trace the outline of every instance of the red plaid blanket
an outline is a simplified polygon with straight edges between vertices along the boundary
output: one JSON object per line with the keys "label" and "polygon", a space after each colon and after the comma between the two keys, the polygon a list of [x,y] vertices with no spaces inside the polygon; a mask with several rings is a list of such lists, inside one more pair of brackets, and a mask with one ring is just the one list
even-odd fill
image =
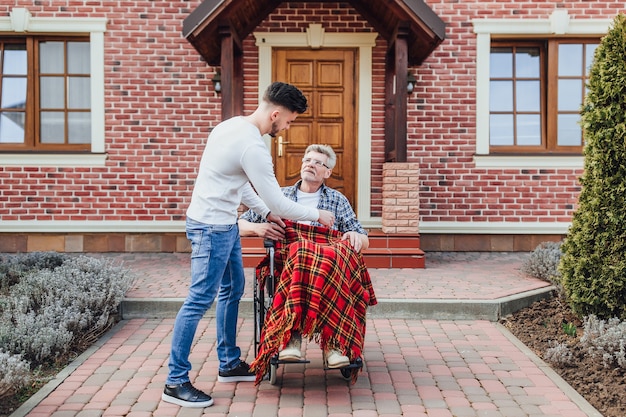
{"label": "red plaid blanket", "polygon": [[[342,233],[324,228],[287,222],[286,236],[283,242],[277,242],[275,254],[275,270],[276,288],[272,304],[265,319],[256,360],[251,363],[251,368],[257,375],[257,385],[267,372],[270,359],[288,342],[292,330],[296,330],[309,339],[317,341],[322,349],[337,349],[350,358],[351,362],[361,357],[366,325],[366,308],[377,303],[369,275],[361,254],[354,251],[347,241],[340,240]],[[256,267],[256,278],[262,286],[269,273],[269,255]],[[356,382],[357,372],[353,372],[353,382]]]}

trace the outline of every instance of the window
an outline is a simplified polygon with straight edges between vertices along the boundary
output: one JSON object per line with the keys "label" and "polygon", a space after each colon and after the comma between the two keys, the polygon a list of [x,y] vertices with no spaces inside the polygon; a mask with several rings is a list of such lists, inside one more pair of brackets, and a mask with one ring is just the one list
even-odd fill
{"label": "window", "polygon": [[[593,55],[593,50],[612,23],[612,17],[602,18],[575,18],[569,14],[567,9],[557,8],[546,18],[482,18],[472,20],[476,37],[476,146],[474,161],[477,168],[557,168],[580,169],[583,165],[580,128],[578,122],[587,68]],[[503,103],[505,99],[492,92],[492,80],[495,87],[509,93],[507,107],[500,108],[491,103],[492,99],[499,100]],[[584,66],[585,70],[575,74],[568,72],[574,69],[573,60],[580,62],[581,57],[583,61],[577,69]],[[577,55],[571,56],[568,48],[578,49]],[[581,95],[581,100],[574,103],[571,97]],[[509,65],[511,72],[506,76],[504,65]],[[570,83],[581,87],[570,90]],[[502,66],[492,71],[491,65]]]}
{"label": "window", "polygon": [[0,61],[2,65],[0,88],[0,150],[59,151],[91,151],[90,47],[88,38],[41,38],[29,36],[25,38],[12,39],[0,42]]}
{"label": "window", "polygon": [[71,17],[41,17],[31,14],[28,9],[14,7],[7,16],[0,16],[0,166],[104,166],[106,158],[105,150],[104,73],[104,34],[107,22],[107,18]]}
{"label": "window", "polygon": [[564,40],[552,39],[545,41],[506,42],[502,41],[492,42],[490,55],[489,110],[489,135],[490,153],[541,153],[582,154],[582,131],[579,124],[580,117],[579,113],[586,91],[587,77],[599,40]]}

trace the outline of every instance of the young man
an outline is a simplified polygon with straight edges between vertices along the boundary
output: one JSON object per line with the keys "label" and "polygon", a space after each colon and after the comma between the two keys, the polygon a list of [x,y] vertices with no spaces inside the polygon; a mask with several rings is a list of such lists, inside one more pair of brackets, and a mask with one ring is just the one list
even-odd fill
{"label": "young man", "polygon": [[[335,214],[335,222],[332,228],[343,233],[342,239],[349,241],[354,250],[358,252],[368,248],[369,244],[367,233],[358,220],[347,198],[338,191],[325,185],[324,180],[329,178],[336,163],[336,155],[331,146],[313,144],[306,149],[301,168],[301,178],[295,185],[283,188],[283,193],[292,200],[306,207],[329,210]],[[245,236],[256,236],[276,240],[284,238],[284,229],[277,224],[269,223],[250,209],[240,217],[239,222],[240,235]],[[301,359],[301,337],[299,333],[293,332],[289,343],[279,354],[279,360],[292,360],[296,361]],[[340,368],[349,364],[349,358],[336,350],[332,349],[324,352],[329,368]],[[307,224],[320,225],[319,222],[307,222]]]}
{"label": "young man", "polygon": [[237,223],[237,210],[242,202],[268,220],[284,226],[281,218],[314,221],[332,227],[335,216],[328,211],[302,206],[283,196],[273,172],[272,158],[262,138],[264,134],[276,135],[280,131],[288,128],[292,122],[307,109],[307,101],[302,92],[292,85],[276,82],[268,87],[259,106],[251,115],[234,117],[217,125],[210,134],[201,160],[190,204],[187,211],[186,233],[191,243],[191,283],[188,295],[175,320],[169,364],[169,372],[162,397],[164,401],[187,407],[208,407],[214,402],[211,396],[195,388],[190,382],[189,373],[191,369],[189,354],[198,323],[217,296],[216,321],[219,365],[218,382],[254,381],[255,375],[249,371],[249,365],[240,359],[241,350],[236,344],[236,337],[239,301],[244,291],[245,282],[239,233]]}

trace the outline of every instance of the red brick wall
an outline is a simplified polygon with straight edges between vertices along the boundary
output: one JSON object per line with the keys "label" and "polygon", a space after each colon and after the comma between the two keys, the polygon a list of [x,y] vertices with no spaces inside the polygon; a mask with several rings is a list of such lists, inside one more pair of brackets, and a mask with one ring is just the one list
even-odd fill
{"label": "red brick wall", "polygon": [[[220,121],[220,97],[214,93],[211,81],[215,69],[206,65],[181,35],[182,21],[201,1],[133,1],[125,2],[0,0],[0,14],[7,16],[12,7],[27,7],[34,17],[52,16],[107,17],[109,21],[105,35],[106,150],[109,156],[104,168],[0,167],[0,215],[2,220],[138,220],[159,221],[182,220],[190,197],[196,168],[209,130]],[[418,163],[420,175],[420,221],[569,221],[578,193],[577,176],[581,173],[573,170],[506,169],[476,169],[471,161],[475,148],[475,38],[470,19],[485,17],[512,18],[547,18],[553,10],[566,4],[571,18],[612,18],[623,4],[598,1],[473,1],[427,0],[427,4],[447,23],[446,40],[421,67],[412,69],[418,80],[415,93],[408,97],[408,161]],[[370,25],[345,2],[335,3],[284,3],[266,19],[257,30],[302,31],[311,23],[322,23],[326,31],[372,31]],[[372,183],[372,215],[382,216],[382,184],[384,121],[383,88],[385,41],[379,38],[373,54]],[[257,98],[257,51],[251,36],[244,40],[245,112],[253,111]]]}

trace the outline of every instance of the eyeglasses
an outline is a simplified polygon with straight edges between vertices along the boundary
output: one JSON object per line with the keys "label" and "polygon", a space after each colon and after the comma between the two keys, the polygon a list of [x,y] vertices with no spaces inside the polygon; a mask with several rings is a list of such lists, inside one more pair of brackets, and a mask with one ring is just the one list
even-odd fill
{"label": "eyeglasses", "polygon": [[316,167],[320,167],[322,166],[328,169],[330,169],[329,166],[322,162],[318,160],[310,158],[303,158],[302,161],[303,164],[309,165],[313,165]]}

